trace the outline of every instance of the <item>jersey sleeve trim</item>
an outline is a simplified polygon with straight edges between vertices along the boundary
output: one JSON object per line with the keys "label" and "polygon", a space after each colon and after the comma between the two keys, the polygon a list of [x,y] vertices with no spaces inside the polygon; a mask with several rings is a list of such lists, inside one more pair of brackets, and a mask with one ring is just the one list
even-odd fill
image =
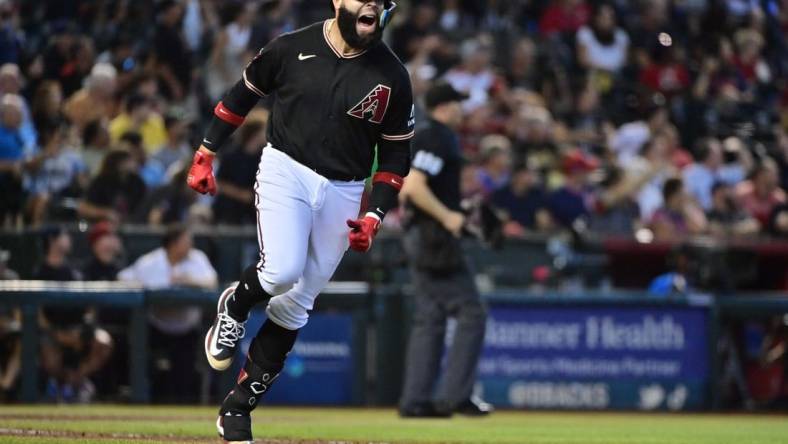
{"label": "jersey sleeve trim", "polygon": [[244,70],[242,75],[244,83],[245,86],[254,93],[261,97],[265,97],[266,95],[264,92],[255,86],[248,80],[247,75],[245,70]]}
{"label": "jersey sleeve trim", "polygon": [[400,135],[391,135],[381,134],[381,138],[385,140],[393,141],[397,141],[408,140],[414,137],[415,131],[411,131],[411,132],[406,134]]}

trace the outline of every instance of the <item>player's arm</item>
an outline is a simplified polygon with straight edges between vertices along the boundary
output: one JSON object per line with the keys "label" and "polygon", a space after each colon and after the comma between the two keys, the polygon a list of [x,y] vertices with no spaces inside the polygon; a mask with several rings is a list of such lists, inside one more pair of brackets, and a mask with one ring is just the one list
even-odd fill
{"label": "player's arm", "polygon": [[378,143],[378,170],[372,180],[372,189],[367,210],[365,216],[358,220],[353,221],[349,220],[347,225],[352,229],[349,236],[351,248],[357,251],[367,251],[371,247],[372,241],[377,232],[381,222],[387,212],[398,205],[398,196],[410,167],[410,142],[414,134],[414,111],[411,86],[403,67],[404,77],[404,86],[400,94],[396,94],[397,99],[390,113],[386,118]]}
{"label": "player's arm", "polygon": [[450,209],[443,204],[435,195],[429,187],[428,182],[429,177],[427,173],[417,168],[412,168],[403,187],[402,196],[418,208],[426,213],[439,222],[449,231],[458,238],[461,234],[465,220],[465,216],[461,213]]}
{"label": "player's arm", "polygon": [[187,177],[187,182],[190,187],[203,194],[208,193],[216,195],[216,180],[214,176],[212,164],[216,153],[244,121],[247,115],[256,105],[261,98],[273,92],[277,87],[281,66],[279,54],[281,43],[280,39],[275,39],[255,56],[243,71],[242,77],[226,94],[216,106],[204,138],[194,157],[192,166]]}

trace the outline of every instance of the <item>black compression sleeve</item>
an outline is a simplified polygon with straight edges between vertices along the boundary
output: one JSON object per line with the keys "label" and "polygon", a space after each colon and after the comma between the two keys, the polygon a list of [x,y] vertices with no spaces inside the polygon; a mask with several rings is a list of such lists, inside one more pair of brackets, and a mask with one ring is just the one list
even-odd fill
{"label": "black compression sleeve", "polygon": [[248,88],[243,81],[239,81],[234,85],[217,105],[214,110],[214,114],[210,122],[203,141],[203,145],[207,148],[215,152],[220,148],[232,134],[238,126],[242,124],[246,116],[249,112],[258,102],[259,96]]}
{"label": "black compression sleeve", "polygon": [[392,141],[382,140],[378,146],[378,171],[373,177],[373,186],[369,201],[368,211],[377,214],[382,220],[387,212],[398,205],[398,194],[402,186],[404,178],[408,173],[410,165],[410,141]]}

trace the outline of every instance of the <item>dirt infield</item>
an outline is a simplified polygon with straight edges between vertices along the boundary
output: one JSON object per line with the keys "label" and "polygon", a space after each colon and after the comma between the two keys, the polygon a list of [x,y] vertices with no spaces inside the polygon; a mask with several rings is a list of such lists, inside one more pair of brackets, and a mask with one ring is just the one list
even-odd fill
{"label": "dirt infield", "polygon": [[[0,428],[0,436],[27,438],[31,438],[31,442],[38,438],[56,438],[78,442],[83,442],[86,440],[128,440],[145,442],[150,441],[174,443],[201,443],[210,442],[214,443],[221,442],[220,438],[194,437],[188,437],[168,435],[150,435],[127,433],[96,433],[76,432],[53,430],[45,430],[14,428]],[[292,440],[284,440],[270,439],[262,440],[256,439],[255,444],[360,444],[355,442],[341,441]]]}

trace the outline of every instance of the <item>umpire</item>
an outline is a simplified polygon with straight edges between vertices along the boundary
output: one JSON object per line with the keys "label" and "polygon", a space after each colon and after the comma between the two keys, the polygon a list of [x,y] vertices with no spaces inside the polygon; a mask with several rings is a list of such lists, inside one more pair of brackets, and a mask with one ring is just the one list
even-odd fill
{"label": "umpire", "polygon": [[[414,153],[411,169],[402,190],[408,211],[404,244],[408,255],[415,292],[413,326],[409,342],[404,387],[399,409],[401,417],[448,417],[455,413],[478,416],[490,414],[492,406],[472,396],[477,364],[484,340],[486,312],[477,292],[470,270],[461,250],[460,239],[466,218],[460,210],[460,180],[463,163],[456,131],[462,120],[461,100],[468,98],[446,83],[437,83],[425,95],[425,105],[429,118],[416,132],[412,146]],[[455,317],[457,322],[453,342],[448,351],[444,374],[439,376],[448,317]],[[435,389],[437,379],[441,384]]]}

